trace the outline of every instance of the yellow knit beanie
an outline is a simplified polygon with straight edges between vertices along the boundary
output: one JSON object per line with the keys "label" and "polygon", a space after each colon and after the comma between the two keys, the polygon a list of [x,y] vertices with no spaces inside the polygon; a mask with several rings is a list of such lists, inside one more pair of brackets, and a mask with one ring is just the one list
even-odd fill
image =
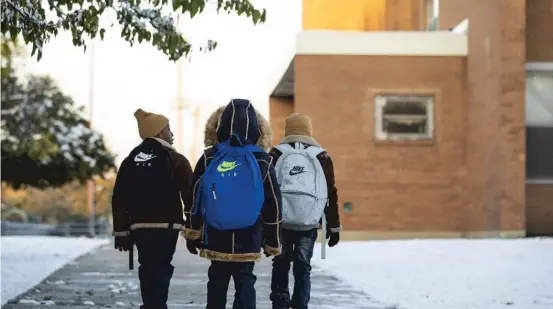
{"label": "yellow knit beanie", "polygon": [[137,109],[134,114],[137,121],[138,126],[139,134],[142,139],[153,137],[160,133],[169,123],[168,118],[162,115],[153,113],[147,112],[141,109]]}
{"label": "yellow knit beanie", "polygon": [[304,114],[298,113],[294,113],[287,118],[285,124],[285,136],[294,135],[300,135],[312,137],[312,123],[310,117]]}

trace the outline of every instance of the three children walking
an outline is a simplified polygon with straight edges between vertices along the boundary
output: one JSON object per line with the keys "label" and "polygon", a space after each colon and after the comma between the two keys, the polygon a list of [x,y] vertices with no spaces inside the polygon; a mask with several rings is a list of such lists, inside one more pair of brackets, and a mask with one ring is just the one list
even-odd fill
{"label": "three children walking", "polygon": [[[284,139],[277,145],[270,148],[271,130],[269,125],[248,100],[234,99],[226,106],[218,109],[208,120],[205,133],[206,147],[193,172],[188,161],[172,147],[172,134],[166,117],[137,110],[135,115],[143,142],[131,152],[121,165],[114,190],[113,205],[115,248],[129,251],[136,242],[139,258],[139,275],[144,309],[166,309],[169,283],[173,273],[172,258],[175,251],[178,230],[183,230],[188,251],[210,260],[207,288],[207,309],[225,309],[229,282],[232,277],[236,290],[232,309],[256,309],[255,276],[253,272],[256,263],[262,256],[273,257],[273,267],[270,298],[274,309],[308,308],[311,284],[310,280],[311,260],[318,230],[322,222],[331,247],[338,243],[341,229],[338,212],[337,198],[332,159],[313,138],[310,118],[301,114],[293,114],[286,121]],[[291,297],[288,287],[288,276],[292,264],[295,286]]]}

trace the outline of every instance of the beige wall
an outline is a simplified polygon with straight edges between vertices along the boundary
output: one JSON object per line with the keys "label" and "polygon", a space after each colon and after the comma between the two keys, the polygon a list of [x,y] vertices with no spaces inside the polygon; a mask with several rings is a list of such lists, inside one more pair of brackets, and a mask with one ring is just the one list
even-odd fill
{"label": "beige wall", "polygon": [[425,0],[303,0],[303,12],[302,21],[304,30],[317,29],[355,31],[376,31],[387,30],[391,31],[398,30],[406,31],[421,30],[425,25]]}

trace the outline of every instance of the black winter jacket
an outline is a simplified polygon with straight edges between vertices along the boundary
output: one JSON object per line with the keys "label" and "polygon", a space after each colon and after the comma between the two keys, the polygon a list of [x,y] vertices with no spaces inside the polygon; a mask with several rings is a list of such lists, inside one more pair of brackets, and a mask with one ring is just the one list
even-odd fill
{"label": "black winter jacket", "polygon": [[[265,152],[254,154],[259,164],[263,181],[265,197],[260,216],[258,222],[250,228],[242,230],[228,231],[217,230],[211,227],[206,227],[209,239],[207,244],[203,243],[204,235],[204,222],[201,214],[194,215],[194,199],[197,193],[198,184],[207,167],[217,152],[217,145],[206,149],[197,164],[194,171],[191,189],[191,193],[185,201],[185,210],[186,220],[184,234],[186,239],[194,240],[201,239],[201,247],[200,256],[211,260],[243,262],[257,261],[261,260],[261,249],[271,255],[280,255],[281,245],[280,241],[282,216],[281,211],[281,195],[279,187],[276,181],[276,175],[271,162],[271,157]],[[223,142],[231,138],[232,134],[237,134],[245,144],[255,144],[260,137],[260,131],[255,110],[248,100],[235,99],[228,104],[221,116],[217,134],[218,141]],[[234,144],[235,140],[230,141]]]}
{"label": "black winter jacket", "polygon": [[156,138],[147,138],[141,143],[140,147],[162,147],[168,152],[173,173],[173,179],[159,179],[159,181],[168,181],[166,193],[152,191],[148,193],[155,202],[147,205],[133,196],[137,189],[132,186],[133,182],[132,175],[127,169],[132,169],[134,164],[148,164],[135,162],[134,150],[129,156],[125,158],[118,172],[112,195],[113,236],[122,236],[130,234],[131,230],[143,228],[167,228],[181,230],[184,224],[182,201],[189,194],[192,171],[189,161],[166,141]]}

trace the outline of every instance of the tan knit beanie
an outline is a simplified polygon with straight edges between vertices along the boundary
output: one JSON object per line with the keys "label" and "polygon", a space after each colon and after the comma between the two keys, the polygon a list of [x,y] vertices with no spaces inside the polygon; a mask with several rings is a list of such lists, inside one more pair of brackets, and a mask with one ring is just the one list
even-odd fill
{"label": "tan knit beanie", "polygon": [[294,135],[300,135],[312,137],[312,126],[311,119],[307,115],[298,113],[294,113],[287,118],[285,124],[285,136]]}
{"label": "tan knit beanie", "polygon": [[168,118],[162,115],[153,113],[147,112],[141,109],[135,111],[134,115],[137,121],[138,126],[139,134],[142,139],[153,137],[160,133],[169,123]]}

